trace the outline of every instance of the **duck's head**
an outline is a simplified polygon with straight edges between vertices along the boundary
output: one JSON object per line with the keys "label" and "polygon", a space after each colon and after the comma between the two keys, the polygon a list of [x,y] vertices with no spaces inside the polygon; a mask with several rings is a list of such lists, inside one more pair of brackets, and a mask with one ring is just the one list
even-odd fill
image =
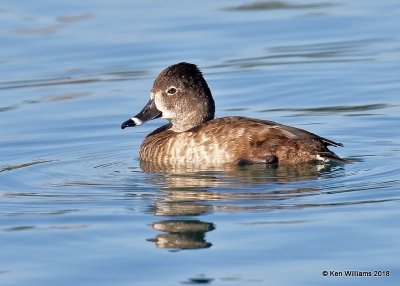
{"label": "duck's head", "polygon": [[200,70],[193,64],[183,62],[168,67],[162,71],[156,79],[150,93],[150,100],[140,112],[135,116],[122,123],[121,128],[123,128],[139,125],[146,121],[161,117],[170,121],[171,125],[171,130],[177,132],[182,132],[190,129],[214,118],[215,107],[211,92]]}

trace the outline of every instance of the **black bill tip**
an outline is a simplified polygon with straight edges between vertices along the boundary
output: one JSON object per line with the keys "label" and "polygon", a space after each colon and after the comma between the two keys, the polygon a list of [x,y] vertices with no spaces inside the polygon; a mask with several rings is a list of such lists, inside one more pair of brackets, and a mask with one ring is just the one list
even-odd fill
{"label": "black bill tip", "polygon": [[129,119],[125,121],[121,124],[121,129],[125,129],[127,127],[132,127],[137,125],[133,119]]}

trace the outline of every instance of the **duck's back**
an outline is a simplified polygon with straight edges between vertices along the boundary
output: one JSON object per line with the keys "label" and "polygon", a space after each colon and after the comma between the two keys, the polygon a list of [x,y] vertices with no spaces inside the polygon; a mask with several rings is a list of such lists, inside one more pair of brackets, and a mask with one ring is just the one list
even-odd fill
{"label": "duck's back", "polygon": [[168,163],[176,164],[193,162],[198,163],[215,164],[249,162],[291,164],[327,159],[342,160],[330,150],[326,146],[343,146],[340,144],[301,129],[283,125],[274,122],[241,117],[224,117],[205,122],[201,125],[184,132],[176,132],[169,130],[167,125],[156,130],[146,137],[141,147],[140,154],[140,159],[158,164]]}

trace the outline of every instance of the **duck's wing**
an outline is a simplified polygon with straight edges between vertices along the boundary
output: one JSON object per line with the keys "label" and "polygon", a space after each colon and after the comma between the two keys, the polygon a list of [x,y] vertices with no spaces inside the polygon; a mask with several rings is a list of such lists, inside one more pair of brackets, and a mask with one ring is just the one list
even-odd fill
{"label": "duck's wing", "polygon": [[320,136],[302,129],[281,124],[272,121],[241,117],[233,117],[225,119],[232,122],[231,126],[240,126],[248,131],[248,135],[251,139],[250,144],[254,149],[254,153],[260,153],[262,159],[269,154],[263,154],[263,150],[269,150],[272,154],[277,156],[279,161],[292,163],[309,161],[314,160],[333,160],[343,162],[345,161],[328,149],[328,146],[344,146],[342,144]]}
{"label": "duck's wing", "polygon": [[325,145],[323,146],[330,146],[341,147],[345,146],[341,143],[339,143],[334,141],[317,135],[308,131],[298,128],[281,124],[272,121],[266,120],[249,119],[251,120],[255,120],[263,123],[266,125],[271,126],[269,127],[274,128],[282,130],[285,135],[290,139],[311,139],[319,141]]}

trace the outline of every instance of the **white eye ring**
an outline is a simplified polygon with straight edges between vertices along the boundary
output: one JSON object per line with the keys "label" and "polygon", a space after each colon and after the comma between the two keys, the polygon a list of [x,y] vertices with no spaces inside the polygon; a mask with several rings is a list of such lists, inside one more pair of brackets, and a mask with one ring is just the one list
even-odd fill
{"label": "white eye ring", "polygon": [[167,89],[166,93],[167,91],[167,94],[171,95],[176,93],[177,92],[177,88],[173,86],[171,86]]}

